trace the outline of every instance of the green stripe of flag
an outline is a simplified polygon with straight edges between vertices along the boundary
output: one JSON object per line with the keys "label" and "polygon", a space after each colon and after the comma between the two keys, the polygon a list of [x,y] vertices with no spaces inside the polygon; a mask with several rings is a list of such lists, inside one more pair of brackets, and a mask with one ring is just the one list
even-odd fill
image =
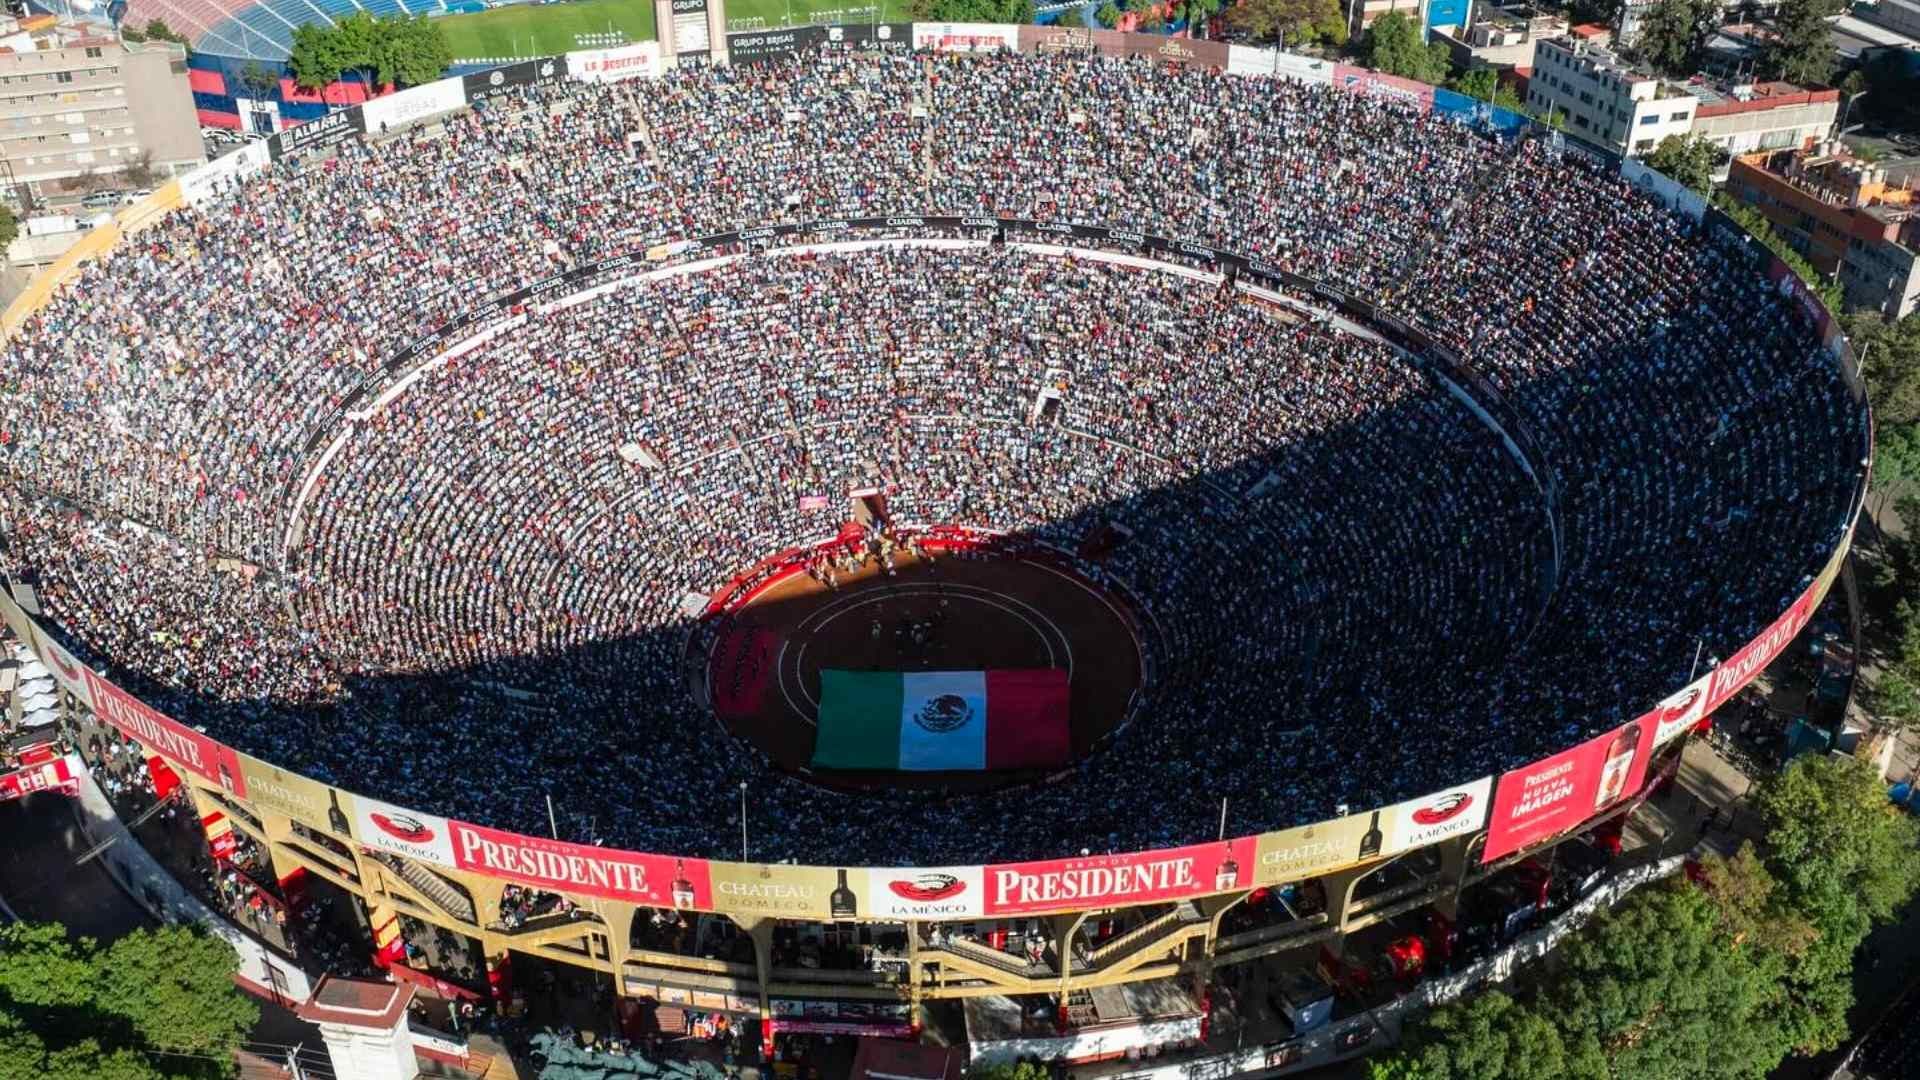
{"label": "green stripe of flag", "polygon": [[899,766],[902,682],[900,673],[822,669],[821,699],[813,764],[822,768],[858,770],[893,770]]}

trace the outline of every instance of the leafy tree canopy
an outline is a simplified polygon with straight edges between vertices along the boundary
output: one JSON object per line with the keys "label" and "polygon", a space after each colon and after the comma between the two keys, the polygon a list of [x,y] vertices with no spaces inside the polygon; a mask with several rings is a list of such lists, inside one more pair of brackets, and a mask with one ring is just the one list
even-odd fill
{"label": "leafy tree canopy", "polygon": [[1241,0],[1227,11],[1227,21],[1236,29],[1260,41],[1273,41],[1287,47],[1323,42],[1336,45],[1344,44],[1348,38],[1346,18],[1338,0]]}
{"label": "leafy tree canopy", "polygon": [[1703,136],[1685,135],[1667,135],[1645,159],[1645,164],[1703,195],[1710,194],[1714,184],[1713,174],[1720,158],[1720,150]]}
{"label": "leafy tree canopy", "polygon": [[295,29],[288,63],[298,85],[315,91],[351,72],[371,85],[418,85],[438,79],[452,60],[452,53],[439,26],[423,16],[393,16],[377,18],[362,10],[336,20],[332,26],[305,24]]}
{"label": "leafy tree canopy", "polygon": [[1850,758],[1806,756],[1761,786],[1754,799],[1768,828],[1765,842],[1726,859],[1708,858],[1699,886],[1681,877],[1640,890],[1563,943],[1549,975],[1518,995],[1490,991],[1440,1008],[1409,1026],[1402,1046],[1370,1063],[1372,1080],[1649,1080],[1668,1077],[1763,1080],[1788,1053],[1812,1054],[1836,1047],[1845,1036],[1853,954],[1872,925],[1890,919],[1920,888],[1920,826],[1891,807],[1873,770]]}
{"label": "leafy tree canopy", "polygon": [[29,1076],[54,1080],[226,1080],[236,1072],[235,1052],[258,1018],[258,1006],[241,994],[231,979],[239,961],[229,945],[196,926],[139,930],[103,948],[91,939],[70,939],[58,924],[16,924],[0,928],[0,1077]]}
{"label": "leafy tree canopy", "polygon": [[1716,0],[1657,0],[1644,18],[1639,34],[1633,41],[1633,52],[1661,73],[1676,77],[1689,75],[1698,69],[1698,61],[1707,41],[1719,22],[1720,7]]}
{"label": "leafy tree canopy", "polygon": [[1846,0],[1783,0],[1770,26],[1773,32],[1762,59],[1762,69],[1781,79],[1804,85],[1824,85],[1831,77],[1835,63],[1832,29],[1827,20],[1844,12],[1847,7]]}
{"label": "leafy tree canopy", "polygon": [[1374,70],[1437,85],[1446,77],[1450,66],[1450,53],[1442,42],[1422,42],[1420,28],[1402,12],[1394,11],[1381,16],[1369,27],[1363,46],[1363,61]]}

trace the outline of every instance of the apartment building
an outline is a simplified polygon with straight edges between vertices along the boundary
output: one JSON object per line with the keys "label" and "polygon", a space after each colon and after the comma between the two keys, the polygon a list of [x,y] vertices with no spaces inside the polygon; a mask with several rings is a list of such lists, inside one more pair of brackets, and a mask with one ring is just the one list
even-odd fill
{"label": "apartment building", "polygon": [[20,19],[0,16],[0,183],[16,202],[39,202],[51,196],[70,194],[95,186],[130,187],[122,171],[143,162],[159,178],[202,164],[205,157],[188,80],[185,47],[167,42],[124,43],[106,25],[58,21],[51,15]]}
{"label": "apartment building", "polygon": [[1822,142],[1808,148],[1753,153],[1734,158],[1727,181],[1728,192],[1759,211],[1821,273],[1834,276],[1842,286],[1848,308],[1874,310],[1889,318],[1900,318],[1920,307],[1920,261],[1914,253],[1920,245],[1920,206],[1909,187],[1889,185],[1885,168],[1853,158],[1843,143]]}
{"label": "apartment building", "polygon": [[1533,73],[1528,81],[1527,106],[1538,115],[1553,113],[1564,118],[1566,130],[1577,137],[1607,146],[1623,155],[1640,156],[1650,152],[1666,135],[1685,135],[1693,129],[1699,98],[1650,74],[1636,71],[1606,48],[1576,37],[1538,42]]}

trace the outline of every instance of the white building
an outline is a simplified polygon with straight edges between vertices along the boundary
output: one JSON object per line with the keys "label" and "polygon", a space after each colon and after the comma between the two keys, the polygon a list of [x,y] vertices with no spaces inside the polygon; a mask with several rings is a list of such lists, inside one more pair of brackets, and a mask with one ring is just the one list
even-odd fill
{"label": "white building", "polygon": [[[1841,93],[1832,89],[1806,89],[1787,82],[1768,82],[1719,88],[1702,83],[1689,83],[1685,89],[1700,99],[1692,132],[1721,149],[1729,158],[1756,151],[1802,147],[1830,136],[1837,117]],[[1724,161],[1717,170],[1716,179],[1725,179],[1728,167]]]}
{"label": "white building", "polygon": [[1700,99],[1651,75],[1637,72],[1604,48],[1573,39],[1541,41],[1536,47],[1534,70],[1528,84],[1528,108],[1541,115],[1551,112],[1564,117],[1566,130],[1574,136],[1611,147],[1614,151],[1635,156],[1647,154],[1667,135],[1685,135],[1692,131]]}

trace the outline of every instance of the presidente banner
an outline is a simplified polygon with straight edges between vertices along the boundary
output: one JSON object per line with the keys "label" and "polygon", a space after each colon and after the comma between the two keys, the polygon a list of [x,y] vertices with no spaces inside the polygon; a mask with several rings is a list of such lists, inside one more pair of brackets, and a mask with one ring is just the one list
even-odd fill
{"label": "presidente banner", "polygon": [[521,835],[450,820],[452,864],[457,869],[578,894],[655,907],[709,910],[712,906],[706,861],[645,854]]}
{"label": "presidente banner", "polygon": [[246,783],[236,753],[218,742],[165,716],[83,667],[82,671],[95,715],[122,733],[197,776],[240,798],[247,797]]}
{"label": "presidente banner", "polygon": [[985,871],[987,915],[1010,915],[1180,899],[1238,889],[1252,883],[1256,838],[1243,838],[1162,850],[987,866]]}
{"label": "presidente banner", "polygon": [[1842,544],[1813,583],[1797,598],[1793,604],[1756,638],[1714,669],[1711,675],[1704,708],[1708,714],[1716,710],[1755,677],[1790,645],[1810,620],[1844,562],[1848,544]]}
{"label": "presidente banner", "polygon": [[1655,725],[1638,719],[1577,746],[1501,776],[1495,793],[1491,821],[1482,861],[1489,862],[1575,827],[1640,788],[1653,747]]}
{"label": "presidente banner", "polygon": [[353,796],[339,790],[245,754],[237,754],[240,771],[246,782],[247,798],[255,806],[284,815],[318,831],[332,835],[346,843],[354,843],[350,816]]}

